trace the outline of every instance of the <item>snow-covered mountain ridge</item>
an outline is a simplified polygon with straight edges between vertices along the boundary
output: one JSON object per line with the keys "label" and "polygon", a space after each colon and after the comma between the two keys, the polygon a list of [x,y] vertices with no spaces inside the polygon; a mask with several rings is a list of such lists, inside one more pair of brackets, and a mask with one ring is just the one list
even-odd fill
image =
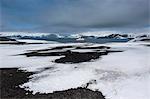
{"label": "snow-covered mountain ridge", "polygon": [[[63,42],[84,42],[99,43],[116,42],[127,42],[131,40],[134,41],[138,41],[143,39],[145,40],[146,38],[146,40],[150,39],[150,33],[123,33],[117,32],[119,33],[115,32],[89,32],[73,34],[67,35],[68,36],[61,35],[57,33],[38,33],[16,32],[0,32],[0,36],[10,37],[11,38],[22,39],[26,39],[41,40],[54,41],[61,42],[65,43]],[[133,40],[134,39],[136,40]]]}

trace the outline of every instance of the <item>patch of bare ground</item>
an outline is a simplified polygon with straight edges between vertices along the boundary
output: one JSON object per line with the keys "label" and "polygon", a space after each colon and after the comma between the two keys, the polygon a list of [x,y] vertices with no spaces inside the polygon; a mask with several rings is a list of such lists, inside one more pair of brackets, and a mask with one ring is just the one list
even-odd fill
{"label": "patch of bare ground", "polygon": [[[100,56],[105,55],[109,54],[107,53],[118,52],[123,52],[119,50],[113,50],[109,48],[111,47],[105,46],[94,46],[96,47],[82,46],[83,47],[79,46],[78,47],[72,46],[57,46],[59,47],[55,47],[47,49],[33,50],[29,52],[21,54],[19,55],[26,55],[27,57],[38,56],[65,56],[58,59],[57,59],[53,62],[60,63],[77,63],[86,62],[96,59],[100,58]],[[71,50],[67,49],[66,51],[66,48],[71,48],[77,50],[85,50],[83,49],[93,50],[90,52],[82,52],[78,51],[80,52],[75,52]]]}
{"label": "patch of bare ground", "polygon": [[31,91],[27,91],[22,88],[19,87],[19,85],[20,85],[27,82],[30,78],[28,77],[33,74],[32,72],[22,71],[24,70],[19,70],[16,68],[1,68],[0,71],[0,76],[1,80],[0,85],[0,98],[3,99],[105,99],[101,92],[97,91],[93,91],[89,89],[83,88],[70,89],[62,91],[57,91],[53,93],[44,94],[38,93],[37,93],[33,95]]}

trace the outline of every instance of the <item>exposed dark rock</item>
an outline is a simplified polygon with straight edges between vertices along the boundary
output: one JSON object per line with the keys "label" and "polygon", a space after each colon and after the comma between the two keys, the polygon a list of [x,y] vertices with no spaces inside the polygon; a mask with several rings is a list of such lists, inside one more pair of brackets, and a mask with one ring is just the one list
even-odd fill
{"label": "exposed dark rock", "polygon": [[11,37],[0,36],[0,44],[11,44],[16,45],[29,44],[44,44],[39,42],[37,43],[30,43],[18,41],[15,39],[9,38]]}
{"label": "exposed dark rock", "polygon": [[138,38],[149,37],[146,35],[139,35],[141,36],[137,36]]}
{"label": "exposed dark rock", "polygon": [[6,98],[20,98],[24,96],[26,92],[27,93],[30,93],[31,95],[31,92],[26,91],[20,88],[19,85],[20,85],[28,81],[29,79],[28,77],[34,73],[29,72],[25,72],[21,70],[19,70],[16,68],[10,68],[12,69],[8,68],[1,68],[0,71],[1,74],[0,75],[1,80],[0,85],[1,93],[0,97],[1,95],[1,99]]}
{"label": "exposed dark rock", "polygon": [[58,50],[66,48],[73,48],[75,46],[59,46],[57,47],[51,48],[51,50]]}
{"label": "exposed dark rock", "polygon": [[64,55],[66,56],[59,59],[56,59],[55,62],[58,63],[76,63],[85,62],[89,61],[93,59],[97,59],[102,55],[106,55],[109,53],[105,52],[87,52],[79,53],[81,52],[76,52],[66,51],[68,52]]}
{"label": "exposed dark rock", "polygon": [[86,46],[88,47],[76,47],[76,49],[110,49],[110,47],[106,46],[102,46],[90,47]]}
{"label": "exposed dark rock", "polygon": [[15,45],[19,45],[28,44],[24,42],[20,42],[16,41],[14,42],[0,42],[0,44],[8,44]]}
{"label": "exposed dark rock", "polygon": [[24,42],[20,42],[14,39],[6,37],[1,36],[0,39],[0,44],[27,44]]}
{"label": "exposed dark rock", "polygon": [[0,39],[0,41],[15,41],[17,40],[6,37],[1,36]]}
{"label": "exposed dark rock", "polygon": [[150,42],[150,39],[148,38],[144,38],[139,41],[145,41]]}
{"label": "exposed dark rock", "polygon": [[91,80],[87,83],[86,83],[84,87],[87,88],[92,84],[97,84],[97,82],[94,78],[93,80]]}
{"label": "exposed dark rock", "polygon": [[57,47],[50,48],[44,49],[34,50],[30,50],[28,51],[37,52],[47,51],[56,50],[61,50],[67,48],[74,48],[76,46],[59,46]]}
{"label": "exposed dark rock", "polygon": [[41,52],[43,53],[36,52],[32,52],[21,54],[19,55],[26,55],[27,57],[38,56],[61,56],[66,54],[67,52],[68,51],[64,51],[60,52]]}
{"label": "exposed dark rock", "polygon": [[109,37],[107,38],[116,38],[122,36],[121,34],[112,34],[107,36]]}
{"label": "exposed dark rock", "polygon": [[115,38],[124,37],[120,34],[110,34],[110,35],[102,37],[98,37],[98,39],[105,38]]}
{"label": "exposed dark rock", "polygon": [[83,88],[70,89],[63,91],[57,91],[53,93],[45,94],[43,94],[37,93],[33,95],[31,91],[27,91],[22,88],[19,87],[19,85],[24,83],[28,81],[29,79],[28,77],[34,73],[28,72],[24,72],[26,71],[19,70],[16,68],[1,68],[0,71],[0,76],[1,80],[0,85],[0,98],[3,99],[105,99],[101,92],[97,91],[93,91],[89,89]]}
{"label": "exposed dark rock", "polygon": [[[79,47],[71,46],[57,46],[59,47],[49,48],[51,49],[46,49],[36,50],[31,52],[20,54],[21,55],[26,55],[27,57],[38,56],[65,56],[59,59],[57,59],[53,62],[60,63],[76,63],[85,62],[89,61],[93,59],[97,59],[101,56],[103,55],[107,55],[108,53],[115,52],[123,52],[119,50],[111,50],[110,47],[106,46],[101,46],[91,47],[85,46],[81,47],[77,46]],[[92,52],[74,52],[70,50],[61,50],[65,48],[69,48],[80,49],[90,49],[94,51]]]}
{"label": "exposed dark rock", "polygon": [[109,53],[118,52],[124,52],[121,50],[105,50]]}
{"label": "exposed dark rock", "polygon": [[145,46],[150,47],[150,44],[142,44]]}

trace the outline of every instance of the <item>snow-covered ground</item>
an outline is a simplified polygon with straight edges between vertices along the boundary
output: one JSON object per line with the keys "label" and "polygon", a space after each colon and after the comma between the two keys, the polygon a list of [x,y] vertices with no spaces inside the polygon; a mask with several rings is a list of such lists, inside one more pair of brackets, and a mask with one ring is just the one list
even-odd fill
{"label": "snow-covered ground", "polygon": [[41,40],[38,40],[26,39],[18,39],[16,40],[20,42],[33,43],[53,43],[51,44],[55,43],[59,43],[58,42],[52,41]]}
{"label": "snow-covered ground", "polygon": [[[69,43],[63,44],[55,43],[51,44],[21,45],[0,45],[0,55],[1,53],[0,62],[0,67],[2,68],[9,67],[7,68],[15,67],[19,67],[20,69],[24,69],[29,71],[38,72],[37,74],[32,75],[32,79],[28,82],[19,87],[26,87],[26,90],[32,90],[35,94],[36,92],[47,93],[52,93],[53,91],[57,91],[86,86],[87,82],[93,82],[87,87],[93,90],[98,90],[102,92],[106,97],[106,99],[150,99],[150,47],[143,45],[146,44],[150,44],[150,43],[140,42],[131,42],[127,43],[116,43],[100,44],[88,45],[91,46],[104,45],[109,46],[114,48],[112,49],[117,49],[124,50],[124,52],[115,53],[111,53],[98,59],[91,62],[87,62],[75,64],[65,64],[55,63],[51,61],[64,56],[46,57],[34,57],[16,56],[16,54],[20,54],[29,51],[29,50],[42,49],[50,47],[66,45],[74,45],[85,46],[81,43]],[[83,52],[88,50],[82,50]],[[79,50],[73,50],[76,51],[81,51]]]}

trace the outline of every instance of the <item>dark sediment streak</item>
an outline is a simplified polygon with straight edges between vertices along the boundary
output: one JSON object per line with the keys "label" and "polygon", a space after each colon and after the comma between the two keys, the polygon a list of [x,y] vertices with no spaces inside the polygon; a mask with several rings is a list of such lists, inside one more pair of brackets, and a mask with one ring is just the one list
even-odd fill
{"label": "dark sediment streak", "polygon": [[0,98],[3,99],[105,99],[101,92],[97,91],[93,91],[89,89],[83,88],[70,89],[63,91],[58,91],[53,93],[45,94],[36,93],[34,96],[31,91],[27,91],[22,88],[21,88],[18,86],[28,81],[29,80],[29,76],[33,74],[34,73],[28,72],[26,72],[22,70],[18,70],[17,68],[1,68],[0,71],[0,76],[1,80],[0,85]]}
{"label": "dark sediment streak", "polygon": [[94,47],[76,47],[76,49],[110,49],[110,47],[106,46],[98,46]]}
{"label": "dark sediment streak", "polygon": [[35,44],[45,44],[43,43],[31,43],[16,41],[18,40],[14,39],[8,37],[0,36],[0,44],[4,44],[15,45],[22,45]]}
{"label": "dark sediment streak", "polygon": [[56,59],[55,62],[58,63],[76,63],[85,62],[89,61],[93,59],[97,59],[102,55],[106,55],[109,53],[105,52],[83,52],[85,53],[76,52],[66,51],[68,52],[64,55],[66,56],[59,59]]}
{"label": "dark sediment streak", "polygon": [[13,39],[7,37],[1,36],[0,39],[0,41],[15,41],[17,40]]}
{"label": "dark sediment streak", "polygon": [[[20,54],[21,55],[26,55],[27,57],[38,56],[65,56],[61,58],[55,60],[54,62],[59,63],[75,63],[88,62],[88,61],[100,58],[100,56],[105,55],[109,54],[107,53],[118,52],[123,52],[119,50],[111,50],[110,47],[104,46],[88,47],[90,46],[57,46],[59,47],[55,47],[47,49],[35,50],[36,51],[32,50],[31,52]],[[84,50],[89,49],[93,51],[91,52],[75,52],[71,50],[63,50],[66,48],[71,48],[77,50],[81,50],[79,49],[83,50],[86,49]]]}

